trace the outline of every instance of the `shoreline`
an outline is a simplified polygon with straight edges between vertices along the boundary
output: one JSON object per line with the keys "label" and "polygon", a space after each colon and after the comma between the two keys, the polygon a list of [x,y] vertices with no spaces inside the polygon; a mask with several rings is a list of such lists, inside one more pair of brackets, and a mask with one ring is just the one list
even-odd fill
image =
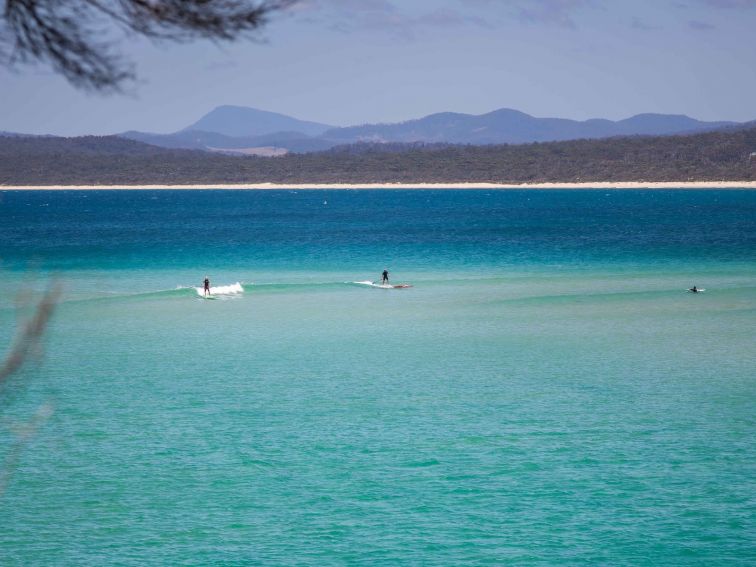
{"label": "shoreline", "polygon": [[22,191],[26,190],[41,191],[82,190],[380,190],[398,189],[403,190],[463,190],[467,189],[478,190],[517,190],[586,189],[609,190],[647,189],[756,189],[756,181],[732,181],[634,182],[579,182],[575,183],[563,182],[508,184],[486,183],[350,183],[321,184],[317,183],[307,184],[254,183],[248,184],[198,184],[154,185],[150,184],[136,185],[0,185],[0,191]]}

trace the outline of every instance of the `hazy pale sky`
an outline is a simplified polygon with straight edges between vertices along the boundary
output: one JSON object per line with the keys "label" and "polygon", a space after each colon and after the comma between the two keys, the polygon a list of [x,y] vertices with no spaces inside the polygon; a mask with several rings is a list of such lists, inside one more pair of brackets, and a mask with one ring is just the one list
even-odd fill
{"label": "hazy pale sky", "polygon": [[249,106],[334,125],[400,121],[440,111],[482,113],[507,106],[538,116],[621,119],[642,112],[679,113],[705,120],[756,120],[756,0],[303,0],[288,13],[276,15],[263,32],[264,43],[242,42],[218,46],[207,42],[180,45],[131,40],[121,46],[136,64],[139,80],[129,95],[91,95],[76,90],[45,67],[23,67],[14,72],[0,68],[0,130],[66,135],[115,133],[131,129],[169,133],[185,127],[216,106],[226,104]]}

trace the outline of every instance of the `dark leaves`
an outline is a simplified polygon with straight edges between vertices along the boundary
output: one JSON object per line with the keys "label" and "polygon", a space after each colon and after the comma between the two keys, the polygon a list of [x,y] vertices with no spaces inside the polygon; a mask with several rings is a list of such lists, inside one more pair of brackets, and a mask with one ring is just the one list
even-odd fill
{"label": "dark leaves", "polygon": [[190,41],[196,39],[230,41],[250,35],[264,25],[269,14],[293,4],[296,0],[67,0],[6,0],[0,28],[0,55],[6,64],[42,62],[49,64],[77,87],[98,91],[119,91],[125,82],[134,78],[133,65],[122,58],[116,49],[118,29],[157,40],[178,41]]}

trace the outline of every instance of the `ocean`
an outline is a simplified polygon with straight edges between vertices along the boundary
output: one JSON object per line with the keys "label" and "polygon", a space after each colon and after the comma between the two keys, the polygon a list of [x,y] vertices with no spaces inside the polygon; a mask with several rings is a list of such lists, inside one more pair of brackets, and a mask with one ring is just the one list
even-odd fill
{"label": "ocean", "polygon": [[[0,565],[16,565],[664,565],[755,565],[756,551],[756,191],[579,190],[133,191],[0,191],[0,345],[7,346],[41,292],[54,281],[65,290],[44,339],[44,351],[0,386]],[[202,300],[195,289],[205,277],[235,291]],[[383,270],[407,289],[383,289],[356,282],[378,281]]]}

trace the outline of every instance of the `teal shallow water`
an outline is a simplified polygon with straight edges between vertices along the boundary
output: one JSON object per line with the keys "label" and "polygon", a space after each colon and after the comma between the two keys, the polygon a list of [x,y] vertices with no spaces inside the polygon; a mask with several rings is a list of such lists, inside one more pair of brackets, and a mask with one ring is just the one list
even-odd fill
{"label": "teal shallow water", "polygon": [[[578,247],[559,270],[546,260],[554,244],[533,247],[531,259],[496,261],[485,241],[477,262],[454,262],[453,244],[431,246],[429,266],[396,274],[416,286],[406,290],[380,290],[344,283],[376,277],[353,255],[329,269],[308,269],[292,244],[293,269],[270,260],[264,270],[236,267],[239,257],[211,273],[217,283],[245,282],[244,295],[212,302],[196,299],[193,290],[175,288],[194,284],[191,262],[122,267],[83,262],[90,250],[81,247],[54,258],[38,243],[23,254],[6,252],[6,281],[39,288],[54,270],[67,289],[47,339],[45,357],[5,385],[0,446],[7,458],[16,438],[15,427],[48,402],[54,411],[23,451],[0,503],[0,561],[3,565],[164,564],[222,565],[275,564],[473,564],[752,565],[756,560],[756,386],[753,342],[756,319],[756,265],[748,259],[754,236],[749,225],[728,237],[742,244],[738,252],[716,243],[707,253],[669,254],[663,244],[641,253],[618,250],[619,260],[601,261]],[[9,340],[17,313],[8,297],[0,307],[0,340]],[[708,289],[703,295],[683,292],[693,282]],[[686,194],[681,205],[688,212],[697,198]],[[696,217],[680,216],[681,223],[707,225]],[[36,257],[33,274],[17,266]],[[436,211],[451,226],[455,216]],[[744,196],[739,216],[753,199]],[[371,258],[380,242],[363,252]]]}

